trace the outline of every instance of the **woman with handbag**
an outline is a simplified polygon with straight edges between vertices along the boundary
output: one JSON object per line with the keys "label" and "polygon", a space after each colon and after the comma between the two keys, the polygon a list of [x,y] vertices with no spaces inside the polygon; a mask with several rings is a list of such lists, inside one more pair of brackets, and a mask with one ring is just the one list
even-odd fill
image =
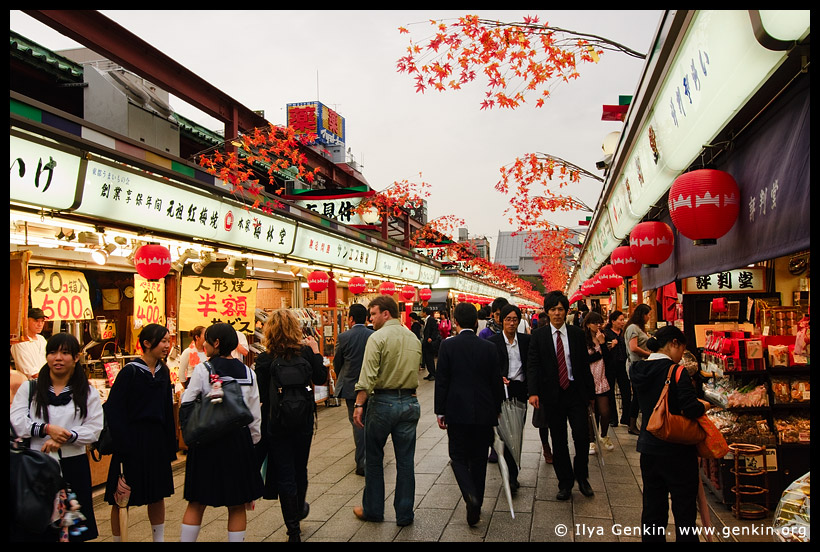
{"label": "woman with handbag", "polygon": [[289,542],[300,542],[300,521],[309,514],[309,504],[305,501],[308,485],[307,468],[313,431],[315,404],[312,390],[306,395],[309,401],[305,414],[295,425],[285,426],[277,414],[272,394],[284,388],[285,368],[290,373],[304,372],[304,379],[301,386],[303,393],[307,385],[323,385],[327,380],[327,369],[324,365],[316,340],[312,336],[304,337],[299,321],[289,309],[279,309],[272,312],[265,323],[263,330],[266,351],[258,356],[255,365],[262,400],[263,426],[268,443],[267,450],[267,468],[264,498],[273,500],[278,497],[287,531]]}
{"label": "woman with handbag", "polygon": [[[645,421],[637,442],[637,450],[641,453],[640,462],[643,484],[642,541],[666,541],[664,534],[668,523],[668,507],[670,495],[676,530],[676,540],[697,542],[696,525],[699,477],[696,445],[684,445],[661,440],[648,431]],[[704,405],[699,401],[687,371],[682,368],[669,371],[679,363],[686,349],[686,338],[681,330],[673,326],[661,327],[645,344],[652,352],[647,359],[633,363],[631,373],[633,389],[644,420],[648,421],[666,385],[668,385],[668,409],[671,414],[681,414],[690,420],[697,420],[705,411]],[[685,526],[689,532],[680,531]]]}
{"label": "woman with handbag", "polygon": [[[63,477],[80,502],[80,512],[85,519],[75,527],[69,527],[69,541],[84,541],[96,538],[98,533],[92,502],[91,472],[85,446],[96,441],[103,426],[103,413],[99,393],[89,383],[84,370],[77,364],[81,346],[75,337],[67,333],[57,333],[48,339],[46,346],[46,365],[41,369],[37,378],[21,386],[11,406],[10,421],[19,437],[31,439],[30,447],[50,454],[59,461]],[[13,530],[10,540],[58,540],[60,531],[56,528],[50,528],[42,535],[23,534]]]}
{"label": "woman with handbag", "polygon": [[[147,324],[137,337],[142,351],[141,357],[130,362],[118,373],[105,404],[105,413],[113,443],[113,453],[108,474],[104,498],[112,507],[111,520],[112,534],[116,542],[120,542],[120,509],[116,497],[121,472],[131,491],[128,507],[146,505],[152,529],[153,542],[164,542],[165,510],[164,498],[173,495],[174,485],[171,463],[175,460],[178,447],[173,407],[173,388],[168,367],[163,361],[171,347],[168,328],[159,324]],[[127,515],[127,510],[123,508],[123,515]]]}
{"label": "woman with handbag", "polygon": [[186,464],[184,498],[189,502],[183,517],[180,536],[181,542],[193,542],[197,540],[206,507],[228,507],[228,542],[244,542],[246,527],[246,506],[262,496],[263,484],[253,447],[261,438],[261,416],[258,386],[254,372],[231,354],[238,345],[237,333],[229,323],[217,323],[204,330],[204,350],[209,360],[196,366],[190,382],[181,399],[181,408],[202,396],[209,396],[212,400],[223,398],[228,391],[222,389],[222,383],[233,380],[239,384],[243,400],[254,420],[248,425],[232,428],[213,441],[190,444]]}

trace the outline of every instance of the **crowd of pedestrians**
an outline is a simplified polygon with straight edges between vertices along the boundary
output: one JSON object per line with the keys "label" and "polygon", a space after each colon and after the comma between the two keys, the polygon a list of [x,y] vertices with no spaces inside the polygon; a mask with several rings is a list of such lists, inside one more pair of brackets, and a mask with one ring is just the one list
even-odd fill
{"label": "crowd of pedestrians", "polygon": [[[365,479],[361,503],[352,514],[362,521],[383,522],[385,505],[384,448],[390,437],[396,457],[394,505],[397,526],[407,526],[414,520],[416,430],[421,414],[416,392],[422,370],[435,385],[435,411],[439,427],[447,432],[450,464],[464,500],[468,525],[480,522],[487,463],[500,461],[492,446],[504,399],[532,406],[530,422],[539,429],[544,460],[554,468],[558,484],[556,499],[570,500],[574,486],[587,498],[595,494],[588,478],[589,455],[604,453],[594,447],[597,433],[604,450],[613,450],[607,428],[622,423],[641,436],[638,441],[651,509],[665,501],[668,491],[685,524],[691,521],[691,496],[682,495],[674,472],[656,464],[675,458],[682,473],[691,474],[691,451],[664,446],[636,427],[638,408],[646,419],[658,384],[654,374],[679,357],[686,344],[682,336],[670,331],[650,340],[644,330],[650,309],[640,304],[628,321],[616,310],[605,320],[598,311],[571,310],[567,297],[558,291],[546,294],[544,308],[530,317],[501,297],[479,310],[471,303],[458,303],[452,315],[429,308],[402,324],[397,301],[386,295],[349,307],[346,331],[339,334],[333,361],[336,374],[335,396],[345,400],[355,448],[355,473]],[[182,405],[212,396],[216,382],[235,381],[254,420],[209,443],[188,445],[184,490],[187,507],[181,521],[180,541],[197,541],[206,507],[227,508],[228,541],[239,542],[245,539],[246,513],[259,498],[279,501],[289,541],[300,541],[300,521],[309,514],[307,467],[316,416],[311,387],[325,384],[328,374],[315,339],[304,336],[298,319],[287,309],[272,311],[263,326],[264,348],[251,368],[236,356],[242,347],[232,326],[223,323],[194,328],[181,360]],[[104,408],[78,363],[80,345],[71,334],[56,333],[43,346],[44,363],[38,371],[27,367],[10,385],[10,422],[16,433],[44,452],[59,454],[61,468],[82,506],[86,528],[72,540],[92,540],[98,533],[91,501],[91,479],[85,448],[99,439],[104,417],[114,442],[104,499],[111,507],[111,529],[115,541],[120,540],[120,518],[131,508],[147,506],[154,542],[164,541],[165,501],[174,491],[171,467],[178,449],[170,372],[164,361],[172,344],[166,327],[150,323],[139,333],[141,356],[126,364],[115,380]],[[34,362],[42,336],[41,310],[29,311],[32,351],[18,348],[21,365]],[[292,408],[283,393],[294,376],[311,406],[285,422],[285,408]],[[502,448],[512,494],[517,492],[519,467],[510,445]],[[12,533],[12,540],[58,540],[51,528],[44,534]],[[681,406],[691,417],[698,410],[686,390],[680,394]],[[131,489],[127,508],[117,502],[123,477]],[[646,511],[646,523],[663,526],[664,520]],[[617,385],[621,399],[619,416],[614,392]],[[569,436],[573,439],[575,458],[570,458]]]}

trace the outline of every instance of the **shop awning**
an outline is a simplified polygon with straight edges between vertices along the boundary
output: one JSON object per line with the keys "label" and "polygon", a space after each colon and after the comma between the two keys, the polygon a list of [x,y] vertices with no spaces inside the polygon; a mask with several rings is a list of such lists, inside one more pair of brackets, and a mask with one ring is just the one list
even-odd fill
{"label": "shop awning", "polygon": [[[676,232],[675,250],[671,258],[657,268],[641,269],[642,284],[645,289],[657,288],[674,280],[728,270],[786,255],[810,248],[811,203],[810,198],[810,81],[807,74],[773,104],[735,143],[732,152],[719,157],[715,168],[728,172],[735,178],[741,191],[741,208],[737,221],[730,231],[711,246],[694,246],[690,240]],[[667,213],[663,221],[674,228]]]}

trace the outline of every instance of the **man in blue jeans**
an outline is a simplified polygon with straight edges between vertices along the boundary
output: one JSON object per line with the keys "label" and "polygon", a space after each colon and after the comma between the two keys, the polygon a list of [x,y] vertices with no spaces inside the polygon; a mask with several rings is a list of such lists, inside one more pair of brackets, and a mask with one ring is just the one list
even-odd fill
{"label": "man in blue jeans", "polygon": [[[365,448],[365,485],[362,505],[354,507],[355,516],[364,521],[384,521],[384,447],[388,437],[392,437],[397,466],[394,505],[397,525],[402,527],[411,524],[414,518],[413,509],[415,490],[414,461],[417,425],[420,417],[420,407],[415,393],[418,383],[418,369],[421,358],[421,345],[416,335],[400,323],[398,305],[392,297],[383,295],[371,301],[368,307],[375,331],[367,340],[359,379],[356,385],[357,395],[354,407],[354,424],[364,428]],[[366,401],[367,408],[363,419],[362,412]]]}

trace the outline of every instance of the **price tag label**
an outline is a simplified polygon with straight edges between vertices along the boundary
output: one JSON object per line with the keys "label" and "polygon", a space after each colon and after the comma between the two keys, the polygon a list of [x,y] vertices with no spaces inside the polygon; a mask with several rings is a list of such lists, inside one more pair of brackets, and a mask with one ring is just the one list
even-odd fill
{"label": "price tag label", "polygon": [[196,277],[183,277],[181,285],[180,315],[179,324],[181,329],[188,330],[200,325],[207,327],[217,322],[229,323],[238,331],[247,334],[254,332],[257,285],[257,281],[253,280],[204,277]]}
{"label": "price tag label", "polygon": [[134,328],[140,328],[148,324],[154,323],[164,325],[166,321],[165,306],[165,280],[150,281],[135,273],[134,278]]}
{"label": "price tag label", "polygon": [[93,310],[91,304],[87,280],[82,272],[76,271],[45,268],[29,269],[30,290],[32,306],[41,308],[45,313],[47,320],[83,320],[93,318]]}

